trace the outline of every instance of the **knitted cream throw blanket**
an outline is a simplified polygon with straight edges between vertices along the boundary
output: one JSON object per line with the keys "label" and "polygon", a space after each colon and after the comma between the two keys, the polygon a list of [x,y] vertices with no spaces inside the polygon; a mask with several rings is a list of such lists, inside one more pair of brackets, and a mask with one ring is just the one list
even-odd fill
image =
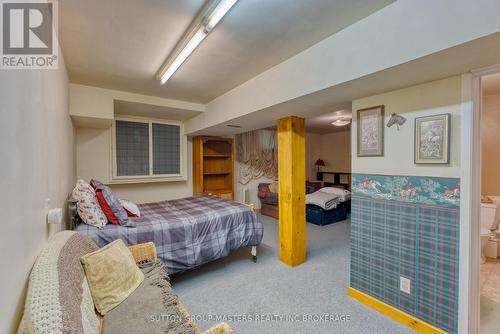
{"label": "knitted cream throw blanket", "polygon": [[107,313],[104,320],[103,334],[122,333],[130,333],[139,334],[143,333],[152,334],[158,333],[179,334],[195,334],[196,331],[179,309],[179,299],[172,289],[170,283],[165,267],[161,261],[157,261],[146,264],[140,266],[145,278],[141,284],[130,296],[119,305]]}

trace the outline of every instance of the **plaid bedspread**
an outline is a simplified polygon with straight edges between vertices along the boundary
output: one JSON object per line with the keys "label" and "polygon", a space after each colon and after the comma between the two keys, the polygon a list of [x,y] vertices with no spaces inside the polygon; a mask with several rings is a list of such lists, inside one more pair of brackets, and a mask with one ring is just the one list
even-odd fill
{"label": "plaid bedspread", "polygon": [[198,196],[174,200],[143,204],[139,205],[141,217],[132,218],[138,227],[130,227],[108,224],[101,229],[85,224],[77,224],[76,231],[88,235],[100,248],[116,239],[122,239],[128,246],[151,241],[155,243],[158,255],[165,263],[170,274],[177,273],[187,270],[228,255],[231,251],[244,246],[254,246],[260,244],[263,234],[263,225],[251,209],[242,204],[212,196]]}

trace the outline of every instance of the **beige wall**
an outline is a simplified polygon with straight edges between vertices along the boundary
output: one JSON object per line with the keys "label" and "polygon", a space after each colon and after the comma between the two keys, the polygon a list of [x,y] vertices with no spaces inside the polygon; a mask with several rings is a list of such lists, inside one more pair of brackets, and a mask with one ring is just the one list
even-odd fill
{"label": "beige wall", "polygon": [[350,135],[350,130],[344,130],[346,131],[334,132],[325,134],[307,133],[306,136],[306,176],[308,180],[316,180],[317,167],[314,164],[317,159],[320,158],[324,161],[326,166],[321,168],[322,171],[341,172],[351,172]]}
{"label": "beige wall", "polygon": [[[110,182],[111,171],[112,167],[111,140],[111,129],[76,128],[76,174],[78,179],[83,179],[87,181],[93,178],[106,183]],[[120,198],[128,199],[138,203],[142,203],[173,199],[191,196],[193,192],[192,187],[192,142],[188,139],[187,162],[187,181],[145,183],[129,184],[114,184],[110,186]]]}
{"label": "beige wall", "polygon": [[500,112],[500,94],[496,95],[485,96],[483,99],[483,107],[481,119],[482,160],[482,194],[487,195],[493,195],[500,196]]}
{"label": "beige wall", "polygon": [[[456,76],[445,79],[390,92],[353,101],[353,120],[351,136],[353,145],[352,150],[352,173],[402,175],[460,177],[460,124],[461,102],[461,76]],[[414,122],[416,117],[448,113],[452,114],[451,123],[450,165],[446,166],[440,165],[414,165]],[[383,157],[357,157],[356,140],[357,127],[356,116],[356,110],[379,105],[385,105],[385,119],[384,124],[385,148]],[[408,119],[398,132],[396,125],[388,129],[385,125],[392,113],[398,113]]]}
{"label": "beige wall", "polygon": [[[106,183],[111,183],[112,167],[112,132],[111,125],[115,116],[114,105],[114,99],[190,111],[204,112],[205,105],[150,96],[75,84],[70,84],[70,113],[76,126],[76,177],[88,181],[93,178]],[[124,198],[138,203],[142,203],[173,199],[191,196],[193,192],[192,187],[192,144],[189,139],[187,143],[186,181],[177,181],[125,184],[111,184],[110,186],[120,198]]]}
{"label": "beige wall", "polygon": [[350,156],[351,145],[350,130],[344,131],[321,135],[321,156],[326,165],[322,170],[324,171],[341,172],[351,172],[351,154]]}
{"label": "beige wall", "polygon": [[67,196],[74,184],[75,178],[74,174],[73,127],[68,110],[68,80],[61,51],[58,70],[0,70],[0,152],[2,159],[0,170],[2,177],[2,190],[0,194],[0,200],[2,211],[2,231],[0,235],[0,262],[4,267],[0,287],[0,333],[14,333],[23,308],[28,276],[35,259],[50,235],[61,228],[57,226],[49,227],[46,223],[46,208],[64,207]]}
{"label": "beige wall", "polygon": [[70,84],[69,93],[70,91],[70,114],[75,122],[80,125],[87,127],[106,127],[110,125],[114,117],[114,100],[122,100],[137,103],[148,104],[183,110],[201,112],[205,112],[205,105],[176,100],[138,94],[115,90],[106,89],[90,86],[75,84]]}
{"label": "beige wall", "polygon": [[322,135],[314,133],[306,133],[305,144],[306,142],[306,180],[316,180],[317,176],[316,177],[317,168],[314,164],[317,159],[320,158],[324,159],[322,153]]}

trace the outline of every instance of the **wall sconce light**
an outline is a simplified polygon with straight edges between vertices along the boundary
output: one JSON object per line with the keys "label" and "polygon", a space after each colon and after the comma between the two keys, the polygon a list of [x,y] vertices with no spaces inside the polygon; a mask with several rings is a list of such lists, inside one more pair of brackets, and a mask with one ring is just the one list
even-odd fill
{"label": "wall sconce light", "polygon": [[397,129],[399,132],[399,127],[403,125],[406,121],[407,119],[404,117],[395,113],[393,113],[390,118],[387,124],[387,127],[390,127],[394,125],[395,124],[397,125]]}

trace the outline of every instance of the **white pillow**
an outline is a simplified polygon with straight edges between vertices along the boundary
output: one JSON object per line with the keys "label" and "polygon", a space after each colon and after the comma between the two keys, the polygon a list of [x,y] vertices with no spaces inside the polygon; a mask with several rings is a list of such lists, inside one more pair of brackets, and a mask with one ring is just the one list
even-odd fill
{"label": "white pillow", "polygon": [[344,189],[333,187],[324,187],[318,190],[321,192],[327,193],[331,194],[344,195],[351,193],[349,191]]}
{"label": "white pillow", "polygon": [[130,201],[122,199],[119,200],[122,206],[127,212],[127,213],[131,213],[133,216],[140,217],[140,211],[137,205],[134,203]]}
{"label": "white pillow", "polygon": [[72,193],[72,197],[77,201],[77,210],[78,214],[84,223],[100,228],[106,225],[108,220],[105,215],[100,206],[96,197],[95,190],[87,183],[83,180],[78,180],[76,185]]}

